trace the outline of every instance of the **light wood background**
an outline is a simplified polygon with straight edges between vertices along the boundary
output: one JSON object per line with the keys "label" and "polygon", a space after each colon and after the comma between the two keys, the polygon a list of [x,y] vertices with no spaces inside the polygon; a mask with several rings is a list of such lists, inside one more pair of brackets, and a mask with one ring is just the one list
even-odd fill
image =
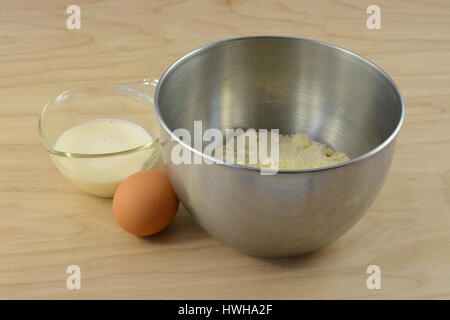
{"label": "light wood background", "polygon": [[[91,298],[272,298],[307,299],[450,298],[450,151],[449,147],[450,123],[450,1],[440,1],[341,1],[183,0],[169,1],[81,0],[41,1],[1,0],[0,6],[0,298],[49,298],[68,299]],[[317,253],[298,258],[275,260],[247,256],[214,240],[198,227],[187,213],[181,210],[168,229],[152,238],[137,238],[121,230],[113,218],[110,199],[98,199],[77,190],[58,173],[39,140],[37,129],[38,116],[44,103],[63,90],[85,83],[112,81],[133,81],[161,74],[178,57],[208,42],[237,36],[266,34],[306,37],[333,43],[354,51],[372,60],[392,76],[403,92],[406,102],[406,120],[399,136],[393,167],[381,192],[363,219],[340,239]],[[66,267],[72,264],[80,265],[82,275],[82,290],[66,290]],[[367,8],[371,3],[381,6],[382,30],[369,31],[366,27]],[[380,265],[382,275],[382,290],[366,289],[366,268],[372,264]],[[81,30],[70,31],[65,26],[67,6],[74,3],[81,7]]]}

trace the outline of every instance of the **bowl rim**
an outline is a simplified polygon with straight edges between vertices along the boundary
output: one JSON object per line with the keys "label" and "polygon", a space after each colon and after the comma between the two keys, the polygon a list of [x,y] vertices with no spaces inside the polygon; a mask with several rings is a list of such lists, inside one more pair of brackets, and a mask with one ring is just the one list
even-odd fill
{"label": "bowl rim", "polygon": [[[208,50],[212,48],[228,42],[256,39],[278,39],[302,41],[312,42],[312,43],[337,49],[358,59],[365,63],[377,71],[387,79],[394,89],[400,100],[401,108],[400,118],[396,127],[389,137],[385,139],[382,143],[369,151],[355,158],[334,165],[307,169],[283,170],[272,170],[277,173],[308,173],[326,171],[354,164],[362,161],[375,155],[387,146],[395,139],[403,124],[405,115],[405,105],[403,96],[399,88],[392,78],[382,69],[374,63],[358,54],[354,52],[336,45],[322,41],[299,37],[283,36],[257,35],[259,36],[248,36],[231,38],[212,42],[197,48],[184,55],[178,59],[168,67],[159,80],[154,95],[154,105],[156,114],[161,125],[164,129],[170,135],[172,140],[177,142],[190,151],[208,160],[212,163],[230,167],[260,172],[261,168],[231,163],[227,162],[206,154],[196,149],[179,139],[168,126],[161,115],[159,105],[159,94],[161,87],[165,80],[173,70],[185,61],[192,57]],[[271,171],[271,169],[264,168],[265,171]]]}
{"label": "bowl rim", "polygon": [[[124,94],[131,95],[143,101],[152,103],[148,96],[128,87],[127,84],[123,85],[110,83],[101,83],[99,84],[95,83],[71,88],[63,91],[57,95],[55,97],[45,104],[40,114],[38,122],[38,130],[41,141],[45,148],[51,155],[69,158],[100,158],[120,156],[157,147],[159,141],[159,137],[151,137],[154,139],[150,143],[137,147],[116,152],[92,154],[68,152],[57,150],[50,145],[45,137],[44,132],[43,124],[46,112],[49,106],[53,104],[60,96],[67,93],[90,88],[105,88],[112,89]],[[132,85],[129,82],[128,85]]]}

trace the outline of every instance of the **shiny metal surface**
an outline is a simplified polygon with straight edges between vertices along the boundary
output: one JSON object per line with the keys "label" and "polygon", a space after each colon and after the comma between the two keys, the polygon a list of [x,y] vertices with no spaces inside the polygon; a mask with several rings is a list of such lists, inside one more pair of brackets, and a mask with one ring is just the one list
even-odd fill
{"label": "shiny metal surface", "polygon": [[[173,186],[182,203],[201,226],[214,237],[246,253],[269,257],[282,257],[302,254],[318,249],[339,237],[358,221],[371,204],[381,187],[391,162],[395,138],[401,126],[404,115],[403,99],[395,83],[380,69],[360,56],[332,45],[305,39],[278,37],[252,37],[227,40],[205,46],[188,54],[173,64],[160,79],[155,95],[155,106],[161,125],[161,143],[163,156]],[[217,162],[212,165],[203,164],[175,165],[169,156],[174,145],[181,143],[187,152],[201,154],[199,150],[194,149],[174,136],[173,130],[183,127],[193,132],[193,120],[203,120],[203,128],[251,128],[280,129],[280,133],[307,133],[311,138],[327,144],[336,150],[345,152],[353,160],[336,166],[308,170],[282,171],[272,176],[260,175],[259,170]]]}

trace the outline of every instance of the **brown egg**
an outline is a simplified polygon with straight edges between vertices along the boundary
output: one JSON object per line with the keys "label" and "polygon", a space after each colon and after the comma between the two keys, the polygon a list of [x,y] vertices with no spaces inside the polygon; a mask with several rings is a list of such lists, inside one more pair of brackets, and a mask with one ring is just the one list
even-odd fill
{"label": "brown egg", "polygon": [[175,216],[179,206],[179,201],[172,188],[168,177],[164,172],[156,170],[148,170],[137,172],[126,179],[120,184],[114,196],[113,203],[113,207],[114,217],[122,228],[129,232],[138,236],[146,236],[154,234],[164,229],[172,220]]}

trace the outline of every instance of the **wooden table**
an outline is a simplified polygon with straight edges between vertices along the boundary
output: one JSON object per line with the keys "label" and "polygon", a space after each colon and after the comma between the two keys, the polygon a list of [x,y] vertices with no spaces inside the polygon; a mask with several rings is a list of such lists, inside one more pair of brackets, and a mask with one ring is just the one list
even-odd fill
{"label": "wooden table", "polygon": [[[368,1],[242,1],[177,0],[173,1],[77,0],[81,10],[81,30],[66,29],[67,8],[73,1],[21,1],[5,0],[0,3],[0,290],[0,298],[56,298],[61,299],[98,298],[286,298],[293,299],[312,298],[362,299],[395,298],[450,298],[450,168],[449,164],[450,108],[450,3],[446,1],[375,1],[381,9],[381,30],[368,30],[366,25]],[[361,54],[382,67],[399,84],[406,101],[406,120],[399,136],[394,162],[383,189],[365,216],[345,235],[319,252],[304,257],[276,260],[257,258],[243,254],[209,237],[182,209],[168,229],[152,238],[138,238],[126,233],[116,223],[111,212],[111,199],[95,198],[77,190],[58,173],[39,140],[36,121],[43,105],[53,96],[67,88],[87,83],[111,81],[133,81],[153,76],[159,77],[175,59],[195,48],[212,41],[239,36],[264,34],[306,37],[333,43]],[[66,267],[77,264],[81,269],[81,290],[67,290],[66,285]],[[366,285],[368,265],[378,265],[381,270],[381,290],[368,290]]]}

